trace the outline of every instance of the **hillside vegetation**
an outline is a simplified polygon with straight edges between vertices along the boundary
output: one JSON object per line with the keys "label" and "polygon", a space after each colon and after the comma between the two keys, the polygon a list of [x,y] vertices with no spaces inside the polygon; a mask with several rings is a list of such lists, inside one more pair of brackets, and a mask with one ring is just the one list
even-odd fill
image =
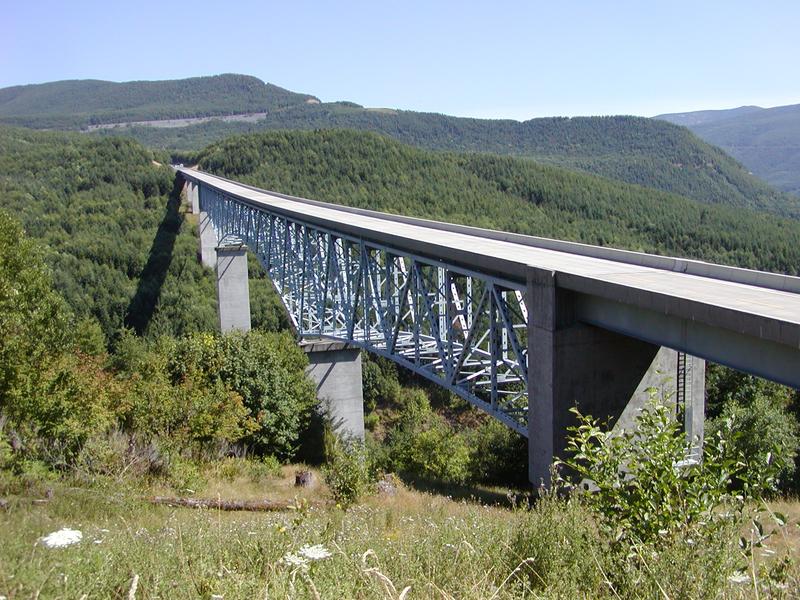
{"label": "hillside vegetation", "polygon": [[446,154],[423,151],[374,134],[345,131],[319,131],[315,132],[277,132],[236,137],[211,145],[198,156],[201,168],[267,189],[365,208],[595,244],[704,259],[751,268],[758,268],[796,274],[800,268],[800,223],[760,213],[716,205],[702,205],[679,196],[515,158],[470,154]]}
{"label": "hillside vegetation", "polygon": [[738,109],[715,111],[703,111],[678,115],[662,115],[657,118],[685,125],[701,138],[720,147],[743,164],[752,172],[778,189],[800,196],[800,104],[765,109],[757,107],[742,107]]}
{"label": "hillside vegetation", "polygon": [[94,124],[218,116],[247,113],[267,113],[264,119],[254,122],[228,122],[220,120],[169,128],[137,126],[95,131],[93,135],[129,135],[151,147],[182,151],[198,149],[234,134],[280,129],[320,129],[345,128],[377,132],[425,149],[524,156],[546,164],[553,164],[678,194],[703,202],[755,208],[791,216],[800,216],[800,204],[748,174],[735,160],[679,127],[649,119],[621,116],[609,117],[539,118],[526,121],[476,119],[400,110],[365,108],[351,102],[318,103],[313,96],[294,93],[249,76],[229,74],[180,80],[118,83],[102,81],[65,81],[0,89],[0,122],[38,128],[82,128]]}
{"label": "hillside vegetation", "polygon": [[0,89],[0,122],[35,128],[79,128],[94,124],[207,116],[270,111],[305,102],[314,97],[292,92],[250,76],[230,74],[191,78],[182,80],[118,82],[94,80],[70,80],[31,85],[17,86]]}
{"label": "hillside vegetation", "polygon": [[[41,132],[0,126],[0,207],[20,220],[30,236],[47,246],[46,261],[52,270],[55,287],[79,317],[97,320],[106,336],[113,339],[124,326],[156,336],[163,333],[177,334],[215,329],[216,323],[214,276],[196,261],[196,240],[192,234],[193,223],[182,220],[173,169],[163,163],[168,158],[153,153],[132,140],[119,138],[97,139],[70,133]],[[267,286],[253,285],[255,306],[265,308]],[[273,325],[256,319],[256,323],[274,330],[282,317],[280,312],[272,312]]]}
{"label": "hillside vegetation", "polygon": [[720,150],[702,141],[686,129],[650,119],[623,116],[609,117],[543,118],[526,121],[472,119],[406,111],[365,109],[350,102],[297,106],[270,114],[257,123],[225,123],[217,121],[175,129],[157,129],[149,127],[133,127],[124,131],[149,146],[168,149],[196,149],[236,133],[247,133],[280,129],[301,129],[305,130],[343,128],[376,132],[424,149],[465,152],[491,153],[531,158],[541,163],[556,165],[682,195],[704,203],[754,208],[792,216],[800,216],[800,202],[774,190],[748,173],[734,160]]}

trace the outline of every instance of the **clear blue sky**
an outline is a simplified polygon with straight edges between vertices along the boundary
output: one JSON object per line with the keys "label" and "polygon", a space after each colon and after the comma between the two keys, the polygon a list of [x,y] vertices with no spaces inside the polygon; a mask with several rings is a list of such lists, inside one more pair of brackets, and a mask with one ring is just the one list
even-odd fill
{"label": "clear blue sky", "polygon": [[800,103],[800,2],[796,0],[751,1],[726,0],[552,1],[437,1],[367,2],[298,0],[153,2],[7,0],[0,12],[0,87],[64,79],[91,78],[115,80],[166,79],[231,72],[250,74],[292,90],[314,94],[324,101],[350,100],[363,104],[447,113],[464,116],[525,118],[554,115],[633,114],[643,115],[753,104],[764,106]]}

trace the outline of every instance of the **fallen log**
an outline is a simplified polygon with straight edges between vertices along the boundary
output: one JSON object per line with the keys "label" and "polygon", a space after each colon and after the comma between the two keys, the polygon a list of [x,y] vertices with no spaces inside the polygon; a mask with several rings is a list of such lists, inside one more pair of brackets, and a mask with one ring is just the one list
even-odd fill
{"label": "fallen log", "polygon": [[261,512],[290,510],[296,506],[296,502],[291,501],[287,502],[275,502],[267,500],[257,501],[246,501],[211,499],[201,499],[174,497],[154,496],[147,499],[152,504],[174,506],[192,508],[202,508],[227,511],[261,511]]}

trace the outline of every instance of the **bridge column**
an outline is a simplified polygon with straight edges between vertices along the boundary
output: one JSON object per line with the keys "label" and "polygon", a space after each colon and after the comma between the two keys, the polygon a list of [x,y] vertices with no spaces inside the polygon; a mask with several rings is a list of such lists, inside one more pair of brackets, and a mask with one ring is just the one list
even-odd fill
{"label": "bridge column", "polygon": [[189,181],[188,184],[188,191],[189,201],[191,209],[192,214],[200,214],[199,201],[199,184]]}
{"label": "bridge column", "polygon": [[228,246],[216,247],[218,309],[220,328],[223,333],[234,330],[249,331],[251,327],[247,257],[247,248],[242,244]]}
{"label": "bridge column", "polygon": [[217,237],[211,220],[207,212],[199,212],[199,219],[198,223],[199,231],[200,257],[201,262],[206,268],[214,269],[217,262],[216,245],[217,247]]}
{"label": "bridge column", "polygon": [[346,438],[364,440],[364,420],[362,378],[362,363],[359,349],[342,342],[327,340],[317,340],[303,343],[302,347],[307,354],[309,362],[306,372],[316,384],[317,394],[321,409],[329,418],[336,433]]}
{"label": "bridge column", "polygon": [[696,449],[699,454],[702,433],[704,398],[704,360],[684,355],[688,368],[682,367],[679,375],[679,354],[675,351],[578,322],[574,313],[574,292],[555,287],[555,274],[551,271],[531,269],[528,277],[529,347],[529,478],[534,485],[550,483],[550,467],[555,457],[562,456],[566,445],[567,428],[575,424],[574,415],[568,411],[572,407],[622,428],[630,427],[639,411],[654,392],[657,398],[672,402],[681,401],[688,435],[697,436]]}

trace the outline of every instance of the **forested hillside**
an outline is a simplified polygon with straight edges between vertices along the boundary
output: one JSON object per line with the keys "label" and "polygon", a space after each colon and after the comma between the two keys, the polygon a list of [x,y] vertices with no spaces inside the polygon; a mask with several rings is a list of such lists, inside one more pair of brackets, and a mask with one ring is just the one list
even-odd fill
{"label": "forested hillside", "polygon": [[717,111],[704,111],[675,115],[662,115],[657,118],[686,125],[699,137],[722,148],[754,173],[777,188],[800,197],[800,104],[765,109],[754,107]]}
{"label": "forested hillside", "polygon": [[[46,260],[52,270],[56,289],[80,318],[97,319],[107,337],[115,336],[126,325],[140,332],[181,334],[187,332],[213,330],[216,326],[214,278],[198,264],[191,222],[183,222],[172,168],[164,164],[164,158],[126,138],[94,139],[77,134],[42,132],[0,126],[0,208],[21,221],[29,235],[47,246]],[[259,291],[267,289],[255,285],[255,304],[266,302]],[[270,317],[280,319],[280,313]]]}
{"label": "forested hillside", "polygon": [[257,123],[225,123],[217,121],[180,128],[160,129],[149,127],[133,127],[124,131],[149,146],[167,149],[196,149],[235,133],[244,133],[281,129],[316,129],[345,128],[377,132],[425,149],[465,152],[491,153],[532,158],[538,162],[557,165],[678,194],[706,203],[756,208],[781,214],[800,216],[800,202],[774,190],[742,168],[738,163],[716,147],[710,146],[685,129],[661,121],[627,116],[605,117],[541,118],[525,121],[473,119],[407,111],[367,109],[351,103],[329,103],[316,105],[300,105],[270,114]]}
{"label": "forested hillside", "polygon": [[795,274],[800,273],[800,223],[760,213],[716,205],[703,205],[679,196],[515,158],[484,155],[434,153],[407,146],[378,135],[348,131],[319,131],[315,132],[276,132],[231,138],[208,147],[199,157],[200,168],[268,189],[360,207],[457,222],[484,227],[630,249],[705,259],[744,267],[765,269]]}
{"label": "forested hillside", "polygon": [[32,85],[17,86],[0,89],[0,122],[36,128],[79,128],[94,124],[120,122],[208,116],[270,111],[305,102],[314,97],[292,92],[250,76],[230,74],[191,78],[182,80],[118,82],[94,80],[71,80]]}
{"label": "forested hillside", "polygon": [[377,132],[423,149],[486,153],[529,157],[543,163],[554,164],[682,195],[705,203],[749,207],[792,216],[800,216],[800,201],[775,191],[754,177],[722,151],[701,141],[687,130],[661,121],[634,117],[539,118],[526,121],[475,119],[409,111],[365,108],[350,102],[319,103],[313,96],[291,92],[250,76],[229,74],[180,80],[118,83],[94,80],[57,82],[0,89],[0,122],[39,128],[77,128],[106,123],[221,116],[246,113],[268,113],[259,121],[213,121],[176,127],[127,126],[121,129],[101,129],[93,135],[130,135],[148,146],[172,150],[196,150],[233,134],[282,129],[317,129],[346,128]]}

